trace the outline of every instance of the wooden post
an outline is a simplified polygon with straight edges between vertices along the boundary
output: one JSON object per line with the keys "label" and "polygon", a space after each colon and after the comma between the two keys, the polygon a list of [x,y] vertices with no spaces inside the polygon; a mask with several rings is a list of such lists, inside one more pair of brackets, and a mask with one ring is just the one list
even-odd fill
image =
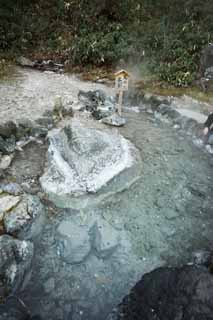
{"label": "wooden post", "polygon": [[118,103],[118,113],[120,117],[122,114],[122,109],[123,95],[123,91],[120,90],[119,92]]}
{"label": "wooden post", "polygon": [[128,72],[124,70],[121,70],[115,73],[115,86],[116,92],[118,95],[118,103],[117,105],[118,109],[118,113],[120,117],[122,114],[122,110],[123,96],[123,92],[128,90],[128,80],[130,76]]}

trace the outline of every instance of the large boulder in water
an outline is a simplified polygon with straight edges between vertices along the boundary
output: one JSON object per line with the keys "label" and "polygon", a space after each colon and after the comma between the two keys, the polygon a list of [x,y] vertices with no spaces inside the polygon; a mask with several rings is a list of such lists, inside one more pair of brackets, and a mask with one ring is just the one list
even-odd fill
{"label": "large boulder in water", "polygon": [[145,275],[135,286],[131,291],[129,295],[125,297],[122,302],[114,313],[108,317],[108,320],[142,320],[199,320],[209,320],[213,319],[213,276],[205,266],[184,266],[180,268],[159,268],[150,273]]}
{"label": "large boulder in water", "polygon": [[118,133],[105,130],[100,130],[83,126],[79,121],[73,120],[71,124],[60,130],[53,130],[49,136],[50,144],[48,152],[48,166],[46,171],[40,180],[42,186],[44,190],[54,202],[57,202],[57,198],[69,197],[71,196],[78,197],[83,195],[96,193],[111,180],[120,173],[131,167],[135,164],[138,157],[138,153],[135,147]]}

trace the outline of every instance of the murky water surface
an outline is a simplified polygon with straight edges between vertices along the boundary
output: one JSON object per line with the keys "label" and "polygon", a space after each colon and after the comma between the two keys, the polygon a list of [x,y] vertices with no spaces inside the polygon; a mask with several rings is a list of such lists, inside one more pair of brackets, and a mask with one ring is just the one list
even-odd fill
{"label": "murky water surface", "polygon": [[[158,266],[165,264],[174,265],[190,261],[192,252],[196,250],[212,248],[213,238],[213,193],[212,174],[213,164],[211,156],[197,148],[185,134],[174,130],[169,124],[162,123],[154,119],[152,115],[144,113],[133,113],[124,113],[128,123],[119,132],[133,142],[140,152],[142,160],[140,179],[130,187],[126,187],[121,193],[113,194],[93,207],[81,210],[49,208],[49,218],[40,239],[37,239],[35,256],[32,268],[32,279],[20,296],[31,309],[34,314],[39,314],[50,320],[69,319],[102,320],[122,298],[143,273],[147,272]],[[54,95],[59,94],[67,99],[75,97],[79,88],[84,90],[98,88],[94,85],[83,83],[72,77],[26,71],[22,77],[3,84],[0,89],[0,99],[9,110],[8,117],[14,116],[14,110],[11,106],[13,99],[21,114],[22,106],[27,114],[31,114],[31,107],[41,112],[44,104],[49,106],[50,101]],[[65,220],[69,225],[81,227],[89,230],[95,223],[110,226],[113,238],[115,233],[119,240],[119,245],[110,255],[102,257],[98,256],[96,250],[92,247],[89,255],[80,264],[71,264],[62,259],[60,252],[58,229]]]}

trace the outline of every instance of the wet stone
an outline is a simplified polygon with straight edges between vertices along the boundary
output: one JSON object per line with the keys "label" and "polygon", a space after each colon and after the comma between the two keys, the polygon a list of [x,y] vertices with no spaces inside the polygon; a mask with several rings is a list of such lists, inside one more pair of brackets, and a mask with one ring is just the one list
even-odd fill
{"label": "wet stone", "polygon": [[10,165],[13,159],[13,155],[6,155],[1,157],[0,158],[0,170],[6,170]]}
{"label": "wet stone", "polygon": [[17,128],[16,137],[19,139],[26,136],[30,135],[31,131],[32,128],[34,124],[33,123],[30,119],[24,118],[22,119],[18,119],[17,122]]}
{"label": "wet stone", "polygon": [[17,196],[6,195],[2,194],[4,195],[0,196],[0,220],[2,220],[5,213],[9,211],[13,208],[21,201],[21,197]]}
{"label": "wet stone", "polygon": [[10,183],[6,184],[0,184],[0,188],[4,193],[8,193],[8,194],[16,196],[22,194],[23,191],[22,190],[19,184],[15,183]]}
{"label": "wet stone", "polygon": [[97,109],[92,112],[92,116],[97,120],[104,119],[106,119],[106,117],[110,117],[112,115],[113,111],[114,110],[112,110],[107,107],[98,107]]}
{"label": "wet stone", "polygon": [[92,240],[93,246],[95,250],[95,254],[100,258],[106,258],[110,256],[115,252],[117,248],[119,243],[118,240],[118,235],[117,231],[110,226],[107,222],[101,221],[100,222],[96,222],[92,228],[91,227],[90,234]]}
{"label": "wet stone", "polygon": [[14,136],[16,135],[16,131],[17,129],[16,124],[12,121],[8,121],[8,122],[1,124],[0,125],[0,136],[4,138],[10,138],[13,134]]}
{"label": "wet stone", "polygon": [[46,127],[37,125],[38,126],[34,126],[31,131],[32,136],[38,137],[43,138],[41,137],[46,137],[47,133],[48,133],[48,129]]}
{"label": "wet stone", "polygon": [[12,210],[7,214],[4,215],[4,225],[7,233],[15,236],[21,239],[33,239],[37,237],[41,232],[43,228],[45,217],[45,210],[38,197],[30,195],[25,195],[22,200],[17,206],[17,207]]}
{"label": "wet stone", "polygon": [[201,265],[208,265],[209,262],[211,258],[212,254],[210,251],[206,251],[202,250],[201,251],[197,251],[192,253],[192,260],[194,264]]}
{"label": "wet stone", "polygon": [[2,153],[7,155],[13,152],[14,152],[16,145],[15,136],[11,136],[10,138],[4,139],[0,136],[0,152],[2,152]]}
{"label": "wet stone", "polygon": [[58,253],[65,262],[70,264],[74,264],[83,262],[89,254],[91,249],[90,239],[87,228],[76,224],[71,221],[67,220],[62,222],[59,226],[57,230],[57,236],[56,240],[58,244]]}
{"label": "wet stone", "polygon": [[106,124],[113,126],[120,127],[125,125],[126,124],[126,120],[122,117],[115,113],[111,116],[104,118],[102,120],[103,123]]}
{"label": "wet stone", "polygon": [[42,117],[36,120],[36,124],[37,122],[38,124],[47,128],[49,128],[53,126],[54,122],[53,117],[51,116],[47,117],[47,116],[43,117]]}
{"label": "wet stone", "polygon": [[211,134],[208,139],[207,143],[210,145],[213,145],[213,134]]}
{"label": "wet stone", "polygon": [[33,244],[30,242],[17,240],[7,235],[2,235],[0,238],[0,296],[5,297],[13,291],[14,293],[18,289],[23,285],[27,275],[30,273],[32,257],[33,257]]}

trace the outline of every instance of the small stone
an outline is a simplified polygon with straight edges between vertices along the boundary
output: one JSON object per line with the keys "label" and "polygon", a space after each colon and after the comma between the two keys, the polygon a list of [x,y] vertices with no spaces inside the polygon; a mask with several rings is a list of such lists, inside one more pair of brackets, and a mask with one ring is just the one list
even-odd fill
{"label": "small stone", "polygon": [[211,252],[210,251],[206,251],[202,250],[204,251],[197,251],[192,253],[192,257],[194,264],[201,265],[206,265],[208,262],[211,255]]}
{"label": "small stone", "polygon": [[1,188],[2,192],[7,193],[11,195],[17,196],[21,194],[22,194],[22,190],[20,186],[16,183],[9,183],[7,184],[0,184],[0,190]]}
{"label": "small stone", "polygon": [[96,222],[93,226],[90,231],[91,240],[96,253],[97,257],[102,258],[106,258],[110,256],[114,253],[118,246],[118,235],[116,230],[111,227],[108,222],[103,221],[99,221],[101,222]]}
{"label": "small stone", "polygon": [[9,121],[2,124],[1,122],[0,127],[0,136],[4,138],[10,138],[13,134],[14,136],[16,135],[16,131],[17,129],[16,125],[13,121]]}
{"label": "small stone", "polygon": [[213,154],[213,146],[209,145],[206,145],[205,148],[208,153]]}
{"label": "small stone", "polygon": [[3,139],[0,135],[0,152],[2,152],[2,153],[7,155],[13,152],[14,152],[16,145],[15,136],[11,136],[11,137],[7,139]]}
{"label": "small stone", "polygon": [[102,119],[102,122],[109,125],[114,126],[120,127],[125,125],[126,124],[126,120],[122,117],[115,113],[114,115],[113,113],[113,115]]}
{"label": "small stone", "polygon": [[7,233],[12,235],[16,235],[16,233],[28,223],[31,218],[29,214],[28,215],[27,207],[26,203],[22,201],[16,208],[4,216],[4,223]]}
{"label": "small stone", "polygon": [[47,133],[48,133],[48,129],[42,126],[37,125],[39,126],[34,126],[31,131],[32,136],[39,137],[46,137]]}
{"label": "small stone", "polygon": [[208,139],[207,143],[210,145],[213,145],[213,134],[211,134]]}
{"label": "small stone", "polygon": [[5,213],[9,211],[16,206],[21,201],[21,197],[18,196],[4,195],[0,197],[0,221],[2,220]]}
{"label": "small stone", "polygon": [[24,119],[17,120],[17,128],[16,137],[19,139],[26,136],[29,136],[31,132],[31,130],[33,126],[34,125],[32,121],[26,118],[22,118]]}
{"label": "small stone", "polygon": [[44,127],[48,127],[53,125],[54,123],[52,115],[51,117],[44,116],[46,117],[42,117],[36,120],[36,124],[37,123],[42,126]]}
{"label": "small stone", "polygon": [[4,157],[3,155],[1,159],[0,157],[0,170],[6,170],[10,165],[12,161],[14,156],[12,155],[5,155]]}

